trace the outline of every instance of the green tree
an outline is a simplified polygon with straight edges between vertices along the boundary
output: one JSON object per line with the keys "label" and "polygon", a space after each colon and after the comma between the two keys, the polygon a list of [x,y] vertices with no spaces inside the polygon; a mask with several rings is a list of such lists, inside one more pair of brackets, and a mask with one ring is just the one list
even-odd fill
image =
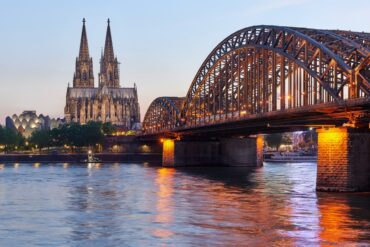
{"label": "green tree", "polygon": [[283,139],[283,135],[280,133],[273,133],[275,134],[270,134],[266,135],[264,139],[269,147],[274,148],[275,150],[279,150],[278,149],[281,144]]}
{"label": "green tree", "polygon": [[287,133],[274,133],[265,136],[265,140],[268,146],[277,150],[279,149],[280,145],[288,145],[292,144],[292,141],[290,135]]}
{"label": "green tree", "polygon": [[40,150],[45,147],[47,147],[49,148],[52,141],[51,134],[49,130],[42,130],[44,129],[40,130],[34,131],[29,139],[29,141],[31,144],[32,145],[37,146]]}
{"label": "green tree", "polygon": [[102,124],[102,130],[105,136],[106,135],[112,135],[116,130],[116,126],[113,125],[109,122],[105,122],[107,123]]}
{"label": "green tree", "polygon": [[1,127],[0,130],[0,144],[4,145],[5,147],[5,151],[11,151],[17,148],[22,147],[24,146],[25,140],[23,136],[19,133],[9,128],[5,128]]}
{"label": "green tree", "polygon": [[282,139],[281,144],[286,145],[291,145],[292,143],[291,135],[288,133],[283,133],[282,135]]}
{"label": "green tree", "polygon": [[[84,138],[84,146],[91,146],[93,145],[102,143],[104,139],[104,125],[101,124],[103,123],[97,122],[90,122],[82,126],[82,130]],[[110,127],[112,126],[107,126]]]}

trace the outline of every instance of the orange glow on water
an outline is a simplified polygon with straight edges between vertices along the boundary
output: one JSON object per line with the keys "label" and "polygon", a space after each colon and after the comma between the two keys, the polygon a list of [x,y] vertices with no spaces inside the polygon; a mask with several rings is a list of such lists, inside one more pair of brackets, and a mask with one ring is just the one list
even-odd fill
{"label": "orange glow on water", "polygon": [[324,245],[334,245],[338,243],[344,243],[350,239],[358,239],[361,229],[357,230],[348,228],[348,225],[351,225],[352,220],[349,215],[350,215],[350,209],[346,201],[340,202],[338,200],[335,202],[331,202],[325,199],[325,203],[321,203],[320,210],[321,215],[320,224],[321,228],[320,235],[320,239],[322,239]]}
{"label": "orange glow on water", "polygon": [[172,204],[173,198],[173,179],[175,170],[170,168],[160,168],[157,172],[157,176],[155,182],[158,187],[156,195],[157,195],[156,211],[157,211],[155,216],[154,221],[161,225],[153,230],[153,235],[162,238],[166,238],[174,234],[172,231],[165,228],[173,221],[173,209]]}

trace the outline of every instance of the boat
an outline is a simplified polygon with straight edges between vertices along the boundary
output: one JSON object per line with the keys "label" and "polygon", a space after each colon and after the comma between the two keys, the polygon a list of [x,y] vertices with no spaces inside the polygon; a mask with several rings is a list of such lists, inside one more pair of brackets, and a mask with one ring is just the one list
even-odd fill
{"label": "boat", "polygon": [[94,157],[94,155],[91,149],[89,149],[87,155],[87,159],[82,160],[81,162],[84,163],[99,163],[102,161],[98,158]]}
{"label": "boat", "polygon": [[276,152],[271,155],[266,155],[264,161],[269,162],[316,162],[317,160],[317,155],[313,154],[309,154],[298,152]]}

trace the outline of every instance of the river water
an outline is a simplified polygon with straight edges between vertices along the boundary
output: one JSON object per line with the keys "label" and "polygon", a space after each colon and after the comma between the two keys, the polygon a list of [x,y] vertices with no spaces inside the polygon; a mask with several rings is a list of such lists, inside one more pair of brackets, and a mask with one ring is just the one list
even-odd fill
{"label": "river water", "polygon": [[364,193],[351,194],[323,193],[315,192],[316,163],[275,164],[265,163],[264,167],[254,169],[221,167],[193,168],[166,168],[151,166],[144,164],[99,164],[95,165],[61,164],[0,164],[0,246],[176,246],[366,246],[370,245],[370,194]]}

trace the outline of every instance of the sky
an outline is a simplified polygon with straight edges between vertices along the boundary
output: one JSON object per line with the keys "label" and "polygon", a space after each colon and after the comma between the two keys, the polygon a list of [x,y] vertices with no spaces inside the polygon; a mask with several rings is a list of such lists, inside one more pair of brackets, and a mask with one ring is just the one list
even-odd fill
{"label": "sky", "polygon": [[329,29],[339,29],[370,32],[370,0],[364,0],[235,0],[99,0],[31,0],[0,0],[0,123],[4,124],[6,115],[19,114],[24,110],[33,110],[52,117],[63,117],[64,111],[66,90],[68,83],[72,84],[76,56],[78,55],[82,24],[82,18],[86,18],[86,24],[90,54],[93,58],[95,79],[98,85],[99,60],[105,37],[107,18],[111,19],[111,28],[115,55],[121,63],[120,68],[121,87],[131,87],[137,84],[142,120],[149,105],[158,96],[185,96],[197,71],[204,60],[217,44],[233,32],[250,26],[264,24]]}

